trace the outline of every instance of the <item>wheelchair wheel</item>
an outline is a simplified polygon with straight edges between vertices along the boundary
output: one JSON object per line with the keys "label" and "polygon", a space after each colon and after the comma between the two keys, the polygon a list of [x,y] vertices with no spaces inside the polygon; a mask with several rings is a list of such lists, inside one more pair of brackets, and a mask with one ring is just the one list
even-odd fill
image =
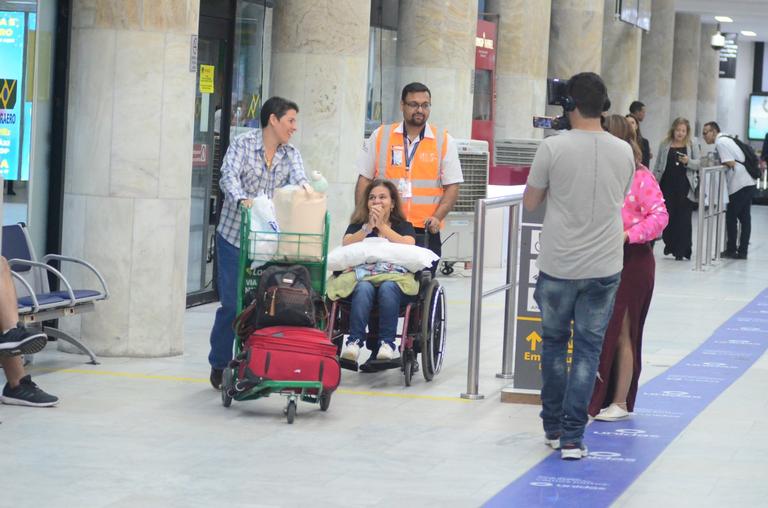
{"label": "wheelchair wheel", "polygon": [[435,278],[430,283],[422,303],[421,349],[422,357],[422,372],[426,381],[431,381],[435,375],[439,373],[442,366],[445,349],[446,337],[446,307],[444,289]]}
{"label": "wheelchair wheel", "polygon": [[413,362],[408,359],[403,358],[403,369],[405,386],[410,387],[412,382],[413,368]]}
{"label": "wheelchair wheel", "polygon": [[233,372],[231,367],[226,367],[223,372],[221,387],[221,395],[222,405],[226,408],[230,407],[232,402],[233,398],[230,394],[233,387]]}

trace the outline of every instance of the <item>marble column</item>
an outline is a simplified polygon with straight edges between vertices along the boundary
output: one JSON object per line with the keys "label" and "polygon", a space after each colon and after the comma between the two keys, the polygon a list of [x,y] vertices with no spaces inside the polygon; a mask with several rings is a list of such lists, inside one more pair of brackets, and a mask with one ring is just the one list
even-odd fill
{"label": "marble column", "polygon": [[651,28],[649,32],[643,32],[642,40],[639,94],[639,98],[646,106],[646,116],[641,126],[643,136],[649,140],[651,151],[655,155],[659,144],[664,137],[670,125],[670,116],[672,85],[672,71],[674,47],[675,19],[675,0],[652,0]]}
{"label": "marble column", "polygon": [[548,68],[548,77],[566,79],[577,73],[588,71],[601,73],[604,9],[605,0],[552,0]]}
{"label": "marble column", "polygon": [[695,125],[695,134],[700,137],[703,124],[709,121],[714,121],[717,117],[718,84],[719,78],[719,52],[711,48],[710,44],[711,38],[717,31],[716,25],[708,25],[704,24],[701,28],[700,46],[699,75],[698,80],[697,113]]}
{"label": "marble column", "polygon": [[495,139],[528,138],[541,138],[544,130],[532,128],[531,116],[545,114],[546,97],[547,59],[549,43],[549,27],[551,12],[551,0],[542,0],[534,2],[523,0],[487,0],[485,9],[490,13],[499,15],[496,57],[496,98]]}
{"label": "marble column", "polygon": [[672,79],[670,121],[678,117],[688,118],[691,124],[695,126],[697,110],[697,100],[699,81],[700,42],[701,24],[700,15],[680,12],[675,15],[675,28]]}
{"label": "marble column", "polygon": [[614,16],[615,8],[614,2],[606,1],[604,9],[601,74],[605,82],[612,105],[609,112],[624,115],[628,113],[630,104],[638,99],[639,93],[642,30],[618,19]]}
{"label": "marble column", "polygon": [[292,141],[301,151],[307,172],[317,170],[324,174],[329,183],[328,208],[332,218],[330,242],[332,247],[339,244],[354,205],[354,185],[357,180],[354,164],[363,142],[365,113],[370,11],[370,0],[283,0],[276,3],[273,18],[272,52],[270,93],[294,100],[299,106],[299,128]]}
{"label": "marble column", "polygon": [[[577,73],[590,71],[601,74],[604,7],[605,0],[552,0],[550,34],[547,77],[566,79]],[[547,106],[546,111],[548,115],[562,115],[562,108]]]}
{"label": "marble column", "polygon": [[416,81],[424,83],[431,89],[433,106],[429,121],[447,129],[456,138],[470,139],[473,103],[472,83],[474,78],[475,38],[477,23],[477,2],[472,0],[400,0],[397,48],[397,97],[399,103],[400,91],[405,84]]}
{"label": "marble column", "polygon": [[[94,312],[60,322],[71,332],[82,336],[98,355],[146,357],[175,355],[183,353],[183,317],[185,313],[195,81],[195,73],[189,70],[190,36],[198,31],[199,0],[103,0],[73,0],[67,139],[62,242],[62,252],[89,260],[105,275],[111,294],[109,301],[98,303]],[[81,272],[65,269],[65,275],[79,281]]]}

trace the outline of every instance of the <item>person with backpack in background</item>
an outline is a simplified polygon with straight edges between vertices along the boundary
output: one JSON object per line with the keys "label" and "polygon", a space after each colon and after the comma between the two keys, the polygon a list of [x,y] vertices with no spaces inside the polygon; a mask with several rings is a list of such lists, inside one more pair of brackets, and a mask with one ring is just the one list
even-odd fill
{"label": "person with backpack in background", "polygon": [[[729,201],[726,211],[726,250],[721,253],[722,258],[747,259],[751,228],[751,209],[752,199],[756,190],[755,176],[751,173],[759,170],[756,157],[753,150],[736,139],[721,133],[719,126],[715,121],[704,123],[702,134],[708,144],[713,144],[722,164],[728,167],[726,174]],[[740,237],[737,244],[737,219],[741,227]]]}

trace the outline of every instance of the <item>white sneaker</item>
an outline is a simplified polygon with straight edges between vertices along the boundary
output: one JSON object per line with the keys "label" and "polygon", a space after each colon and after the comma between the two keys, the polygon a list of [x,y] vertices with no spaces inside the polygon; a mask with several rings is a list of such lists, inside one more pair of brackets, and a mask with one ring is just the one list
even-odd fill
{"label": "white sneaker", "polygon": [[606,408],[602,409],[594,418],[595,420],[604,421],[615,421],[627,418],[630,413],[616,404],[612,404]]}
{"label": "white sneaker", "polygon": [[554,450],[559,450],[560,448],[560,440],[559,436],[551,439],[548,437],[546,433],[545,432],[545,437],[544,444],[550,447]]}
{"label": "white sneaker", "polygon": [[561,459],[566,460],[579,460],[588,455],[588,450],[586,446],[582,444],[581,447],[577,446],[573,444],[569,444],[560,448],[561,454]]}
{"label": "white sneaker", "polygon": [[352,361],[357,362],[360,352],[360,346],[357,342],[353,342],[345,345],[341,355],[341,358]]}
{"label": "white sneaker", "polygon": [[379,348],[376,358],[378,360],[391,360],[394,356],[395,351],[393,347],[387,343],[382,343]]}

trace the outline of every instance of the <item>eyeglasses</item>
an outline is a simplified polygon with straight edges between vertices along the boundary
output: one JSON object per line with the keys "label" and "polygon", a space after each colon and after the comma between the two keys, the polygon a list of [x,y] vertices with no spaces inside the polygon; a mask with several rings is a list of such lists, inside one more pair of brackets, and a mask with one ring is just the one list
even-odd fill
{"label": "eyeglasses", "polygon": [[410,102],[406,102],[405,105],[411,109],[413,110],[417,110],[420,108],[425,111],[426,111],[430,110],[431,106],[432,105],[428,102],[424,103]]}
{"label": "eyeglasses", "polygon": [[707,135],[712,132],[714,131],[710,130],[705,129],[705,130],[702,131],[702,135],[706,136]]}

